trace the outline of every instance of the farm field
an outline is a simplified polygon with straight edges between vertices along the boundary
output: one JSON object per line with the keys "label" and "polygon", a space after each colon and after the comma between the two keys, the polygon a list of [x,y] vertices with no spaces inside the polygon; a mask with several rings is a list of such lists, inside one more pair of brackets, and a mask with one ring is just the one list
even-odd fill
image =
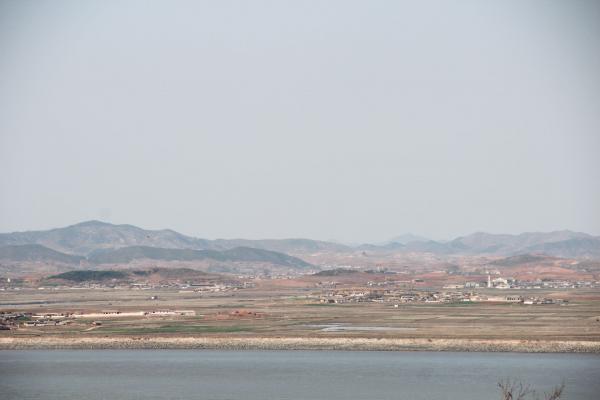
{"label": "farm field", "polygon": [[[331,304],[319,302],[308,288],[281,288],[266,290],[246,290],[233,293],[204,295],[167,289],[150,291],[130,290],[26,290],[0,293],[0,310],[5,312],[46,313],[97,313],[118,311],[126,315],[96,318],[100,324],[93,324],[94,319],[74,318],[66,325],[25,327],[0,333],[0,337],[44,336],[89,337],[133,335],[156,336],[251,337],[379,338],[413,338],[511,340],[561,340],[600,341],[600,292],[593,290],[563,291],[559,296],[570,299],[567,304],[532,305],[485,303],[419,304],[363,303]],[[141,311],[150,312],[158,310],[192,310],[194,315],[159,315],[127,316]],[[538,295],[557,295],[556,290]]]}

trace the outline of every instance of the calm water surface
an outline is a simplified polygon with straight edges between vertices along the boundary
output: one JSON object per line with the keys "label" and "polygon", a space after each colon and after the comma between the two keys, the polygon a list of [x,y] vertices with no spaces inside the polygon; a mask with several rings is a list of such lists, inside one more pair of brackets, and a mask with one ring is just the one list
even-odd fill
{"label": "calm water surface", "polygon": [[213,399],[217,400],[236,399],[258,400],[279,399],[394,399],[419,400],[454,399],[467,400],[499,399],[496,383],[500,378],[521,378],[543,391],[564,380],[567,385],[565,400],[600,399],[600,356],[583,354],[450,353],[414,352],[274,351],[142,350],[0,351],[0,399],[127,399]]}

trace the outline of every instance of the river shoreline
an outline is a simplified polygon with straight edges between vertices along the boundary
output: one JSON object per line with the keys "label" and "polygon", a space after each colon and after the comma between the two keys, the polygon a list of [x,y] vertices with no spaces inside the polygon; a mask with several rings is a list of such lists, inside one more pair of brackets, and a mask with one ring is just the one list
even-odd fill
{"label": "river shoreline", "polygon": [[147,336],[80,338],[47,336],[43,337],[0,337],[0,350],[68,349],[188,349],[255,350],[350,350],[373,351],[448,351],[471,352],[512,352],[535,353],[591,353],[600,354],[600,341],[548,341],[512,340],[454,339],[438,339],[348,338],[301,338],[297,337],[277,338],[252,337],[246,338],[198,337],[153,337]]}

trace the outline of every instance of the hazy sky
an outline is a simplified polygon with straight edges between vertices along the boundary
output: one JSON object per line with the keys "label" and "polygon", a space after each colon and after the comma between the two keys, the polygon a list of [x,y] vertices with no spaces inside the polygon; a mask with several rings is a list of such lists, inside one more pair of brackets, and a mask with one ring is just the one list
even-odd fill
{"label": "hazy sky", "polygon": [[507,233],[569,229],[600,234],[600,1],[345,1],[0,1],[0,231],[43,229],[94,219],[133,224],[148,228],[170,228],[199,237],[305,237],[351,241],[379,241],[408,231],[440,239],[482,230]]}

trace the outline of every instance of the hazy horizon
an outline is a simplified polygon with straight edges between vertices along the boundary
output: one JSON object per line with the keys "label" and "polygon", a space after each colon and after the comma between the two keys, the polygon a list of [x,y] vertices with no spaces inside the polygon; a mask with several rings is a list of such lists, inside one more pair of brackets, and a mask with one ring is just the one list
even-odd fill
{"label": "hazy horizon", "polygon": [[408,232],[441,241],[479,231],[498,233],[546,232],[567,229],[600,236],[600,3],[592,1],[467,1],[456,4],[441,1],[409,2],[376,1],[280,2],[146,2],[40,1],[0,1],[0,232],[51,229],[93,219],[154,229],[166,228],[200,238],[306,238],[344,242],[380,242]]}
{"label": "hazy horizon", "polygon": [[[184,235],[201,239],[216,240],[224,240],[247,239],[253,240],[290,239],[301,239],[318,240],[349,245],[374,244],[383,244],[392,242],[396,239],[403,236],[414,236],[414,241],[428,241],[430,240],[442,242],[446,242],[464,236],[481,233],[502,235],[505,234],[513,235],[526,234],[562,232],[566,231],[594,235],[587,232],[579,232],[565,229],[550,231],[525,231],[516,233],[496,232],[474,231],[464,235],[458,235],[454,237],[444,238],[425,237],[411,232],[403,232],[391,237],[379,240],[373,240],[357,242],[339,240],[335,238],[328,239],[294,236],[277,238],[269,237],[257,237],[253,238],[241,237],[200,237],[175,230],[176,232]],[[111,224],[117,226],[132,226],[146,230],[156,231],[161,230],[174,230],[169,227],[150,228],[142,225],[136,225],[128,223],[110,222],[95,219],[83,221],[73,224],[52,227],[45,229],[35,229],[26,231],[41,231],[57,229],[83,224],[92,223]],[[2,234],[18,233],[24,231],[12,231],[10,232],[0,232]]]}

